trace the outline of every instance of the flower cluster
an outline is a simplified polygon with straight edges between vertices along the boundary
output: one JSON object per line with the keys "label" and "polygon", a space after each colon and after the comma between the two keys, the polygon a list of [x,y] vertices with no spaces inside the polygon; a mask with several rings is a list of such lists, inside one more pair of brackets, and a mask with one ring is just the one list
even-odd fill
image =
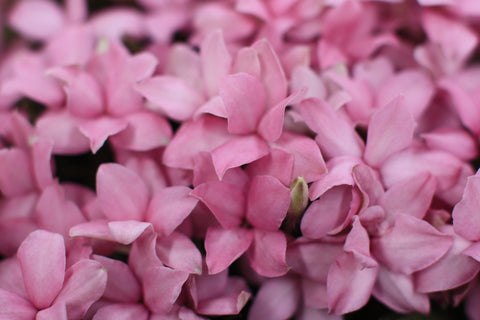
{"label": "flower cluster", "polygon": [[[480,138],[480,68],[477,51],[480,34],[480,2],[476,0],[204,0],[89,1],[83,0],[0,0],[0,23],[3,39],[0,45],[0,251],[0,319],[193,320],[240,314],[247,319],[337,319],[364,306],[372,296],[395,312],[429,314],[432,300],[454,305],[464,304],[471,320],[480,320],[480,286],[476,279],[480,269],[480,173],[475,174]],[[95,177],[94,185],[63,177],[65,159],[80,159],[104,152],[112,154],[98,166],[79,160],[67,170],[81,175],[89,170]]]}

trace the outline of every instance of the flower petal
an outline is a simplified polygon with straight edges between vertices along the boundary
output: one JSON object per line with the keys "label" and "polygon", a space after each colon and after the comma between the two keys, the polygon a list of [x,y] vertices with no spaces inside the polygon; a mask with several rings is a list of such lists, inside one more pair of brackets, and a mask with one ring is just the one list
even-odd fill
{"label": "flower petal", "polygon": [[288,273],[288,267],[286,263],[286,238],[284,233],[279,231],[273,232],[255,229],[254,234],[254,239],[252,244],[247,252],[248,257],[251,267],[260,275],[266,277],[278,277]]}
{"label": "flower petal", "polygon": [[157,239],[156,252],[159,258],[165,265],[170,267],[173,269],[191,273],[201,274],[202,270],[202,257],[200,252],[190,238],[179,232],[174,232],[167,237]]}
{"label": "flower petal", "polygon": [[87,120],[79,125],[80,132],[88,138],[90,142],[90,148],[93,153],[96,153],[103,145],[109,136],[115,135],[123,130],[128,126],[128,122],[125,119],[117,118],[102,117],[91,120]]}
{"label": "flower petal", "polygon": [[18,250],[17,254],[22,272],[26,291],[31,301],[37,308],[42,309],[50,306],[64,284],[64,280],[66,261],[64,240],[61,235],[42,230],[36,230],[29,235],[22,243]]}
{"label": "flower petal", "polygon": [[11,320],[30,320],[34,319],[37,313],[37,309],[26,299],[14,293],[0,288],[0,305],[2,305],[2,308],[0,308],[0,319]]}

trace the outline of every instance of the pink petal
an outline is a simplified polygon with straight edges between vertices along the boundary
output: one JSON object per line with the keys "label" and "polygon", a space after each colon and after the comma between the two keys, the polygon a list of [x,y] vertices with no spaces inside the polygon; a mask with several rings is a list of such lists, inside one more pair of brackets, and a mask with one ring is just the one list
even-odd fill
{"label": "pink petal", "polygon": [[165,67],[165,73],[171,75],[178,77],[185,81],[193,88],[197,89],[197,91],[202,92],[203,90],[203,85],[201,65],[199,53],[194,50],[189,45],[182,43],[174,43],[171,47],[169,52],[167,64]]}
{"label": "pink petal", "polygon": [[218,94],[219,85],[223,84],[222,78],[228,74],[231,68],[232,59],[228,51],[221,31],[217,30],[206,37],[201,45],[200,52],[205,89],[209,97],[211,97]]}
{"label": "pink petal", "polygon": [[306,91],[303,87],[302,89],[296,91],[284,99],[268,110],[264,116],[262,117],[258,127],[258,131],[261,136],[266,140],[270,142],[277,140],[281,136],[283,128],[285,108],[289,105],[298,103],[303,97]]}
{"label": "pink petal", "polygon": [[351,215],[359,208],[352,207],[353,194],[352,187],[347,185],[340,185],[330,189],[321,195],[319,199],[311,203],[307,209],[302,219],[301,226],[302,234],[308,238],[319,239],[332,232],[338,233],[345,224],[350,222]]}
{"label": "pink petal", "polygon": [[193,169],[194,165],[194,159],[200,152],[204,151],[208,152],[223,144],[231,138],[227,130],[227,124],[225,120],[216,117],[204,116],[197,120],[184,122],[166,148],[164,153],[163,160],[165,165],[176,168]]}
{"label": "pink petal", "polygon": [[54,304],[50,307],[46,309],[40,310],[37,314],[35,318],[35,320],[48,320],[52,319],[59,320],[68,320],[68,317],[65,303],[59,302],[61,303],[56,303]]}
{"label": "pink petal", "polygon": [[67,97],[67,108],[72,115],[86,118],[100,116],[104,109],[104,101],[103,90],[99,82],[88,72],[72,67],[57,67],[48,70],[48,75],[56,78],[60,80],[64,83],[64,87]]}
{"label": "pink petal", "polygon": [[363,153],[364,148],[363,143],[351,125],[349,124],[336,113],[331,106],[321,100],[311,98],[303,101],[300,105],[300,109],[304,120],[313,131],[318,134],[316,140],[325,156],[330,157],[345,155],[350,155],[360,157]]}
{"label": "pink petal", "polygon": [[397,215],[402,213],[414,216],[420,219],[424,217],[430,207],[431,202],[436,189],[436,180],[430,173],[425,172],[417,176],[404,180],[388,189],[379,199],[379,203],[384,209],[387,215],[387,219],[392,223]]}
{"label": "pink petal", "polygon": [[39,199],[35,210],[37,222],[40,228],[49,230],[61,234],[67,238],[70,227],[76,225],[85,221],[85,218],[79,208],[72,202],[65,199],[64,191],[58,184],[52,184],[43,191]]}
{"label": "pink petal", "polygon": [[111,233],[108,223],[108,220],[102,220],[98,219],[95,220],[79,224],[72,227],[69,231],[69,236],[72,237],[79,237],[79,236],[92,238],[105,240],[110,241],[116,241]]}
{"label": "pink petal", "polygon": [[154,195],[149,205],[146,215],[146,220],[151,222],[156,232],[161,236],[167,236],[173,232],[184,220],[190,213],[199,201],[190,195],[191,189],[183,186],[173,186],[161,190]]}
{"label": "pink petal", "polygon": [[206,259],[206,263],[208,267],[209,274],[215,274],[219,273],[227,268],[246,251],[252,242],[253,238],[253,232],[250,230],[242,228],[237,228],[226,230],[222,228],[214,227],[210,227],[207,231],[205,239]]}
{"label": "pink petal", "polygon": [[148,205],[149,197],[149,192],[143,180],[134,172],[118,164],[110,163],[112,164],[104,164],[99,167],[97,174],[97,184],[96,188],[100,205],[106,216],[112,220],[143,220]]}
{"label": "pink petal", "polygon": [[11,10],[9,18],[9,24],[18,31],[28,37],[37,40],[47,40],[64,27],[64,16],[59,5],[54,2],[46,0],[39,0],[37,1],[19,1],[13,9]]}
{"label": "pink petal", "polygon": [[30,320],[34,319],[37,312],[37,310],[29,301],[18,295],[14,293],[0,288],[0,305],[2,305],[2,308],[0,308],[0,319],[19,320]]}
{"label": "pink petal", "polygon": [[406,148],[411,144],[414,132],[415,122],[411,114],[403,107],[404,103],[403,99],[399,98],[394,100],[387,105],[375,112],[372,116],[368,127],[367,144],[365,150],[364,158],[367,163],[375,167],[379,166],[391,155]]}
{"label": "pink petal", "polygon": [[286,238],[283,232],[277,231],[273,232],[256,229],[254,229],[254,239],[252,244],[247,252],[249,262],[251,267],[260,275],[266,277],[278,277],[288,273],[288,267],[286,264]]}
{"label": "pink petal", "polygon": [[195,113],[193,117],[195,119],[197,119],[200,115],[205,114],[209,114],[214,115],[221,118],[227,118],[227,112],[226,112],[224,103],[221,97],[219,96],[215,96],[200,106]]}
{"label": "pink petal", "polygon": [[439,128],[439,129],[420,135],[430,149],[437,149],[445,151],[455,155],[461,160],[468,161],[475,158],[478,154],[478,147],[474,138],[465,130],[458,128]]}
{"label": "pink petal", "polygon": [[[11,197],[22,195],[34,190],[35,188],[30,166],[30,160],[27,154],[23,150],[16,148],[10,149],[0,149],[0,189],[3,195]],[[15,167],[15,171],[11,169]]]}
{"label": "pink petal", "polygon": [[4,259],[0,262],[0,288],[16,294],[24,298],[29,299],[25,289],[23,277],[19,262],[17,257],[14,254],[12,257]]}
{"label": "pink petal", "polygon": [[480,189],[480,175],[476,175],[469,177],[466,184],[463,196],[461,201],[455,205],[452,214],[455,232],[466,239],[474,241],[480,240],[480,228],[476,227],[480,224],[480,217],[477,213],[480,207],[480,200],[478,196]]}
{"label": "pink petal", "polygon": [[403,214],[399,214],[396,218],[394,226],[390,232],[378,238],[372,240],[372,251],[375,258],[393,271],[403,273],[408,275],[428,267],[443,257],[453,244],[453,237],[440,232],[426,222],[410,215]]}
{"label": "pink petal", "polygon": [[103,297],[112,301],[124,302],[135,302],[140,300],[142,295],[141,287],[138,281],[128,265],[123,262],[98,255],[94,255],[92,259],[102,264],[107,271],[108,277],[105,291]]}
{"label": "pink petal", "polygon": [[159,258],[165,265],[170,267],[173,269],[191,273],[201,274],[202,270],[202,258],[201,254],[195,245],[190,239],[190,238],[179,232],[174,232],[167,237],[163,238],[157,240],[156,252]]}
{"label": "pink petal", "polygon": [[108,138],[108,137],[116,134],[127,128],[128,124],[126,120],[119,118],[100,117],[92,120],[88,120],[80,124],[79,128],[82,134],[83,134],[89,139],[90,143],[90,148],[93,153],[96,153],[103,145]]}
{"label": "pink petal", "polygon": [[256,320],[261,320],[266,319],[277,320],[288,319],[293,316],[300,303],[300,289],[297,282],[293,278],[281,277],[282,278],[270,279],[264,282],[256,296],[249,313],[249,319]]}
{"label": "pink petal", "polygon": [[309,183],[319,179],[327,170],[326,166],[318,145],[311,139],[307,137],[288,132],[284,132],[279,139],[274,142],[273,146],[286,152],[294,156],[293,177],[303,177]]}
{"label": "pink petal", "polygon": [[252,179],[247,199],[246,218],[254,227],[269,231],[275,231],[279,229],[287,213],[290,203],[290,190],[286,187],[277,179],[271,176],[256,176]]}
{"label": "pink petal", "polygon": [[188,278],[189,273],[182,271],[175,270],[165,267],[158,266],[148,268],[145,272],[145,279],[143,282],[143,291],[144,303],[152,312],[161,313],[166,313],[170,310],[180,294],[183,285]]}
{"label": "pink petal", "polygon": [[158,257],[156,251],[157,235],[153,232],[145,232],[132,244],[130,252],[128,259],[128,263],[131,269],[139,280],[142,281],[146,276],[146,272],[148,268],[159,266],[163,267],[162,263]]}
{"label": "pink petal", "polygon": [[111,137],[110,140],[112,144],[120,148],[135,151],[146,151],[165,146],[167,145],[172,136],[172,130],[169,124],[165,118],[155,114],[147,112],[140,112],[128,115],[123,118],[128,122],[127,128],[119,133]]}
{"label": "pink petal", "polygon": [[292,179],[293,168],[294,164],[294,156],[287,152],[275,148],[271,148],[269,154],[249,164],[246,168],[246,172],[252,177],[259,175],[268,175],[276,177],[279,181],[285,185],[289,185]]}
{"label": "pink petal", "polygon": [[231,277],[227,279],[228,281],[227,286],[220,296],[214,297],[200,301],[198,305],[195,309],[197,313],[204,315],[234,315],[239,314],[250,298],[251,295],[244,279],[237,277]]}
{"label": "pink petal", "polygon": [[89,151],[89,139],[83,134],[81,132],[78,127],[78,119],[74,118],[69,112],[66,111],[62,112],[48,112],[43,114],[38,120],[36,124],[36,132],[39,136],[53,141],[53,146],[52,153],[57,154],[63,154],[63,155],[84,153]]}
{"label": "pink petal", "polygon": [[112,221],[108,222],[108,226],[111,234],[114,240],[115,241],[121,244],[127,245],[133,242],[146,230],[152,225],[147,222],[143,222],[132,220],[128,221]]}
{"label": "pink petal", "polygon": [[258,79],[260,78],[261,70],[260,60],[259,59],[258,52],[254,49],[250,47],[243,47],[238,51],[233,64],[233,69],[232,73],[246,73]]}
{"label": "pink petal", "polygon": [[53,145],[52,141],[48,140],[41,139],[37,139],[31,146],[32,160],[32,165],[33,173],[35,178],[36,184],[42,190],[53,182],[51,161]]}
{"label": "pink petal", "polygon": [[265,109],[265,93],[263,85],[254,77],[246,73],[236,74],[225,76],[219,86],[219,93],[224,103],[227,114],[228,124],[228,132],[235,134],[247,134],[255,132]]}
{"label": "pink petal", "polygon": [[369,166],[363,163],[361,163],[352,168],[352,175],[356,185],[360,190],[364,198],[364,206],[370,206],[374,205],[378,203],[378,199],[382,197],[384,193],[383,186],[377,171],[376,171]]}
{"label": "pink petal", "polygon": [[198,108],[203,104],[204,98],[199,91],[180,78],[165,75],[146,79],[135,86],[136,90],[153,104],[149,107],[153,110],[162,113],[175,120],[182,121],[190,119]]}
{"label": "pink petal", "polygon": [[[49,41],[45,49],[46,53],[49,57],[49,60],[54,61],[55,66],[76,66],[85,65],[93,52],[95,45],[95,39],[90,29],[84,25],[80,24],[69,24],[66,28],[62,28],[59,33],[57,33],[55,37]],[[74,0],[81,5],[82,1]],[[72,9],[79,13],[79,11],[75,8]],[[74,1],[68,1],[71,3]]]}
{"label": "pink petal", "polygon": [[196,187],[191,193],[191,195],[197,198],[207,206],[215,216],[221,225],[226,229],[237,227],[242,223],[245,212],[245,196],[242,190],[228,183],[217,181],[212,181],[210,182],[204,183]]}
{"label": "pink petal", "polygon": [[265,39],[255,42],[251,47],[258,51],[258,55],[260,60],[261,72],[261,81],[265,86],[266,100],[265,104],[268,109],[274,106],[287,96],[287,82],[284,71],[278,57],[269,42]]}
{"label": "pink petal", "polygon": [[259,159],[268,154],[269,149],[266,143],[256,135],[249,135],[245,136],[239,136],[234,138],[222,145],[212,151],[212,158],[218,178],[222,179],[226,171],[231,168],[235,168],[252,162]]}
{"label": "pink petal", "polygon": [[412,276],[393,272],[384,267],[380,267],[377,279],[372,293],[374,297],[394,311],[401,313],[420,312],[426,314],[428,314],[430,310],[430,303],[427,295],[417,292]]}
{"label": "pink petal", "polygon": [[89,27],[91,27],[99,38],[106,38],[114,40],[121,40],[121,37],[125,35],[130,35],[136,37],[141,37],[145,35],[146,30],[144,14],[135,9],[126,7],[117,7],[110,10],[104,10],[96,14],[89,19]]}
{"label": "pink petal", "polygon": [[418,70],[405,70],[388,79],[378,91],[377,98],[377,105],[381,107],[389,103],[399,96],[402,96],[404,100],[403,105],[414,118],[415,119],[419,119],[431,101],[435,92],[434,84],[428,75]]}
{"label": "pink petal", "polygon": [[426,293],[451,290],[469,282],[477,275],[480,270],[480,264],[468,255],[468,249],[472,243],[464,239],[454,233],[453,228],[447,228],[443,227],[442,231],[454,237],[454,241],[452,246],[448,252],[438,261],[429,267],[420,271],[415,274],[415,285],[418,292]]}
{"label": "pink petal", "polygon": [[22,272],[26,291],[31,301],[37,308],[42,309],[50,306],[64,284],[65,267],[66,261],[64,240],[61,235],[42,230],[38,230],[31,233],[22,243],[18,250],[17,254]]}
{"label": "pink petal", "polygon": [[84,259],[76,263],[67,270],[65,276],[65,282],[63,287],[56,299],[54,303],[65,303],[67,309],[68,319],[81,318],[86,312],[92,304],[100,298],[105,290],[107,281],[107,270],[98,262],[92,260]]}
{"label": "pink petal", "polygon": [[147,309],[141,304],[125,303],[117,303],[115,304],[110,304],[99,309],[95,314],[92,320],[128,320],[132,319],[141,320],[149,320],[149,313]]}

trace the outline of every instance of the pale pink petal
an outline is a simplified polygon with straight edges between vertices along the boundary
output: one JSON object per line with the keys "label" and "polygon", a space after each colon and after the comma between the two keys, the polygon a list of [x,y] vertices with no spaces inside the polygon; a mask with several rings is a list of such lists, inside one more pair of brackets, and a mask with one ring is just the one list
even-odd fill
{"label": "pale pink petal", "polygon": [[104,99],[103,90],[100,83],[89,73],[74,67],[56,67],[48,70],[48,75],[60,80],[63,84],[67,99],[66,106],[71,114],[80,117],[87,117],[85,118],[100,116],[104,109]]}
{"label": "pale pink petal", "polygon": [[311,185],[309,189],[309,196],[312,201],[319,197],[328,190],[335,186],[346,185],[353,186],[355,182],[352,173],[354,169],[361,161],[361,160],[355,157],[350,157],[347,156],[343,157],[336,157],[327,162],[327,172]]}
{"label": "pale pink petal", "polygon": [[69,237],[79,237],[79,236],[92,238],[105,240],[110,241],[115,241],[113,236],[108,225],[108,220],[102,220],[99,219],[87,222],[76,225],[70,228],[69,233]]}
{"label": "pale pink petal", "polygon": [[145,305],[153,312],[162,313],[166,313],[170,310],[180,294],[183,285],[189,276],[189,273],[183,271],[175,270],[161,266],[151,267],[145,270],[145,278],[143,282],[143,296]]}
{"label": "pale pink petal", "polygon": [[377,171],[376,171],[369,166],[363,163],[361,163],[352,168],[352,175],[356,185],[360,190],[364,198],[363,202],[365,207],[374,205],[378,203],[378,199],[382,197],[384,193],[384,189],[381,181]]}
{"label": "pale pink petal", "polygon": [[226,76],[222,80],[219,87],[219,93],[224,103],[227,114],[228,124],[228,132],[235,134],[247,134],[255,132],[265,109],[265,93],[263,85],[254,77],[246,73],[240,73]]}
{"label": "pale pink petal", "polygon": [[261,82],[265,85],[266,101],[265,106],[266,104],[267,109],[271,108],[287,96],[287,82],[284,71],[278,57],[270,44],[265,38],[254,43],[251,47],[258,51],[258,55],[260,60],[261,72]]}
{"label": "pale pink petal", "polygon": [[129,320],[133,319],[138,320],[149,320],[149,312],[142,304],[124,303],[116,303],[107,305],[99,309],[95,314],[92,320]]}
{"label": "pale pink petal", "polygon": [[480,228],[476,227],[480,225],[480,215],[477,214],[480,207],[480,200],[478,196],[480,189],[480,175],[476,175],[469,177],[466,184],[463,196],[461,201],[455,205],[452,213],[453,221],[453,225],[456,233],[469,240],[475,241],[480,240]]}
{"label": "pale pink petal", "polygon": [[210,227],[207,231],[205,239],[206,259],[206,263],[208,267],[209,274],[216,274],[224,270],[230,266],[232,262],[239,258],[248,248],[252,242],[253,238],[253,232],[250,230],[242,228],[237,228],[226,230],[222,228],[214,227]]}
{"label": "pale pink petal", "polygon": [[52,184],[43,191],[38,201],[35,211],[35,216],[39,227],[50,231],[62,234],[63,236],[67,238],[70,227],[86,221],[79,207],[72,202],[65,199],[64,191],[58,184]]}
{"label": "pale pink petal", "polygon": [[156,251],[157,235],[153,232],[145,232],[132,244],[130,252],[128,259],[128,263],[130,267],[139,280],[143,281],[146,275],[146,270],[152,267],[160,266],[163,267],[162,263],[157,256]]}
{"label": "pale pink petal", "polygon": [[117,242],[121,244],[127,245],[133,242],[146,230],[152,225],[148,222],[144,222],[133,220],[128,220],[126,221],[112,221],[108,222],[108,227],[113,238]]}
{"label": "pale pink petal", "polygon": [[311,308],[326,309],[328,308],[327,289],[326,281],[318,281],[314,280],[305,277],[301,279],[301,286],[304,302],[305,307]]}
{"label": "pale pink petal", "polygon": [[463,62],[468,58],[478,43],[478,35],[470,28],[460,21],[455,20],[431,10],[426,10],[422,12],[422,23],[429,40],[440,45],[445,55],[448,60],[459,61]]}
{"label": "pale pink petal", "polygon": [[218,30],[206,36],[200,48],[200,55],[202,67],[204,84],[206,92],[209,97],[212,97],[218,94],[219,85],[223,84],[224,80],[220,80],[229,73],[231,68],[232,59],[227,49],[223,36],[222,31]]}
{"label": "pale pink petal", "polygon": [[235,168],[252,162],[259,159],[268,154],[269,149],[266,143],[256,135],[249,135],[245,136],[239,136],[234,138],[212,151],[212,158],[217,175],[221,180],[227,170],[231,168]]}
{"label": "pale pink petal", "polygon": [[90,306],[101,297],[106,287],[107,279],[107,270],[98,262],[91,260],[83,259],[73,265],[66,271],[65,278],[65,282],[63,287],[56,299],[54,303],[65,303],[69,319],[80,318],[84,315]]}
{"label": "pale pink petal", "polygon": [[366,231],[360,223],[358,218],[353,221],[353,226],[347,237],[344,247],[345,252],[338,257],[335,262],[329,270],[327,282],[327,291],[329,311],[335,314],[344,314],[358,309],[364,306],[369,299],[375,282],[378,271],[378,264],[370,255],[369,249],[370,245],[369,237]]}
{"label": "pale pink petal", "polygon": [[30,233],[38,229],[37,224],[30,218],[18,218],[14,219],[8,219],[0,220],[0,253],[5,256],[11,256],[15,254],[18,248],[22,242],[28,235]]}
{"label": "pale pink petal", "polygon": [[167,236],[173,232],[184,220],[190,213],[198,203],[198,200],[189,195],[192,189],[182,186],[173,186],[165,188],[154,194],[153,198],[150,202],[146,215],[146,220],[151,222],[156,232],[161,236]]}
{"label": "pale pink petal", "polygon": [[238,188],[233,185],[224,182],[216,181],[211,181],[202,184],[194,188],[191,195],[197,198],[207,206],[215,216],[220,224],[226,229],[237,227],[242,223],[245,212],[245,196],[243,190]]}
{"label": "pale pink petal", "polygon": [[18,250],[17,254],[22,272],[26,291],[31,301],[37,308],[41,309],[50,306],[64,284],[65,266],[66,262],[64,238],[60,235],[42,230],[38,230],[31,233],[22,243]]}
{"label": "pale pink petal", "polygon": [[384,185],[388,188],[403,180],[417,176],[423,172],[429,171],[437,180],[437,188],[436,192],[441,192],[449,189],[454,186],[457,181],[463,167],[463,163],[456,157],[448,153],[437,150],[418,150],[409,148],[389,158],[381,167],[380,171]]}
{"label": "pale pink petal", "polygon": [[148,112],[140,112],[127,115],[123,118],[128,122],[127,128],[119,133],[111,137],[110,140],[112,144],[120,148],[135,151],[146,151],[165,146],[167,145],[172,136],[172,130],[166,119],[161,116]]}
{"label": "pale pink petal", "polygon": [[304,120],[307,124],[317,135],[316,140],[320,147],[323,154],[327,157],[332,157],[346,155],[350,155],[360,157],[363,153],[364,148],[363,143],[351,125],[349,124],[336,113],[331,106],[321,100],[311,98],[303,101],[300,105],[300,109]]}
{"label": "pale pink petal", "polygon": [[254,320],[261,320],[265,319],[278,320],[288,319],[294,315],[300,303],[300,289],[298,283],[293,278],[281,277],[282,278],[271,279],[264,282],[256,296],[249,313],[249,319]]}
{"label": "pale pink petal", "polygon": [[287,213],[290,203],[290,190],[286,187],[277,179],[271,176],[255,176],[251,182],[247,198],[246,217],[247,219],[254,227],[269,231],[275,231],[279,229]]}
{"label": "pale pink petal", "polygon": [[46,40],[62,29],[64,25],[64,16],[59,5],[55,2],[46,0],[28,1],[23,0],[18,2],[15,7],[11,11],[9,17],[9,24],[15,29],[24,35],[35,40]]}
{"label": "pale pink petal", "polygon": [[425,172],[417,176],[404,180],[388,189],[380,198],[378,204],[383,207],[387,216],[386,219],[391,222],[394,222],[396,216],[401,213],[411,215],[421,219],[424,217],[430,207],[431,202],[436,189],[436,180],[430,173]]}
{"label": "pale pink petal", "polygon": [[61,303],[55,303],[50,307],[46,309],[40,310],[37,314],[35,318],[35,320],[49,320],[53,319],[58,320],[68,320],[68,317],[65,303],[63,302],[59,302]]}
{"label": "pale pink petal", "polygon": [[292,177],[294,178],[298,177],[302,177],[309,183],[318,180],[327,170],[325,162],[318,146],[312,139],[304,136],[288,132],[284,132],[272,145],[277,148],[282,150],[294,156],[294,161]]}
{"label": "pale pink petal", "polygon": [[174,43],[170,48],[167,64],[165,67],[165,74],[172,75],[181,78],[193,88],[197,89],[199,92],[203,91],[203,85],[200,55],[188,45],[183,43]]}
{"label": "pale pink petal", "polygon": [[318,309],[314,308],[305,308],[301,311],[303,312],[298,316],[298,320],[342,320],[343,318],[342,316],[330,314],[327,310]]}
{"label": "pale pink petal", "polygon": [[203,114],[211,114],[221,118],[225,118],[226,119],[228,117],[223,100],[220,96],[215,96],[200,106],[195,113],[193,117],[195,119],[196,119]]}
{"label": "pale pink petal", "polygon": [[469,161],[477,157],[479,151],[476,140],[465,130],[458,128],[439,128],[439,129],[420,135],[425,142],[425,143],[429,148],[442,150],[450,153],[465,161]]}
{"label": "pale pink petal", "polygon": [[122,7],[114,7],[109,10],[102,10],[91,18],[88,23],[98,37],[112,39],[121,40],[121,36],[128,35],[138,37],[144,36],[146,32],[145,19],[144,15],[140,12],[132,8]]}
{"label": "pale pink petal", "polygon": [[246,172],[252,177],[259,175],[270,175],[276,177],[279,181],[285,185],[290,185],[293,176],[292,176],[294,164],[294,156],[288,152],[275,148],[271,148],[269,153],[265,156],[249,164],[246,168]]}
{"label": "pale pink petal", "polygon": [[227,123],[224,119],[208,116],[203,116],[197,120],[184,122],[175,135],[165,150],[163,158],[165,165],[176,168],[193,169],[195,157],[202,151],[208,152],[223,144],[231,138],[227,130]]}
{"label": "pale pink petal", "polygon": [[[59,34],[49,41],[45,49],[50,61],[53,61],[55,66],[64,66],[85,65],[93,52],[95,43],[95,39],[90,29],[82,24],[78,25],[69,25],[61,30]],[[82,1],[74,0],[80,2]]]}
{"label": "pale pink petal", "polygon": [[268,5],[258,0],[238,0],[240,1],[236,1],[236,8],[239,12],[253,15],[263,20],[268,20],[271,18],[271,14],[270,14]]}
{"label": "pale pink petal", "polygon": [[396,216],[395,224],[390,232],[378,238],[372,239],[372,252],[376,259],[393,271],[403,273],[408,275],[428,267],[442,258],[451,247],[453,243],[453,237],[447,234],[442,233],[426,222],[410,215],[400,214]]}
{"label": "pale pink petal", "polygon": [[164,75],[146,79],[135,85],[135,89],[141,94],[150,102],[151,102],[150,109],[162,113],[175,120],[182,121],[190,119],[198,108],[203,104],[204,98],[200,92],[182,79],[176,77]]}
{"label": "pale pink petal", "polygon": [[0,149],[0,189],[3,195],[10,197],[22,195],[34,190],[35,188],[31,170],[29,157],[23,150],[16,148],[10,149]]}
{"label": "pale pink petal", "polygon": [[305,242],[297,241],[297,243],[289,244],[287,252],[287,263],[292,269],[294,271],[302,275],[306,278],[321,282],[326,284],[329,269],[339,255],[343,253],[343,243],[311,242]]}
{"label": "pale pink petal", "polygon": [[35,318],[37,310],[29,301],[22,297],[14,293],[0,288],[0,304],[3,308],[0,308],[0,319],[9,320],[31,320]]}
{"label": "pale pink petal", "polygon": [[124,302],[135,302],[140,300],[142,293],[140,284],[131,270],[128,265],[121,261],[112,259],[98,255],[94,255],[92,259],[102,264],[107,271],[108,276],[106,288],[103,297],[112,301]]}
{"label": "pale pink petal", "polygon": [[246,73],[258,79],[260,78],[261,70],[260,60],[259,59],[258,52],[254,49],[250,47],[243,47],[238,51],[233,64],[233,68],[232,73]]}
{"label": "pale pink petal", "polygon": [[159,258],[165,265],[177,270],[192,273],[201,274],[202,270],[202,258],[201,254],[192,241],[182,233],[178,232],[174,232],[167,237],[158,239],[157,241],[156,252]]}
{"label": "pale pink petal", "polygon": [[402,96],[404,100],[403,104],[405,109],[409,111],[416,120],[421,116],[433,97],[435,89],[432,81],[427,74],[418,70],[405,70],[388,79],[378,91],[377,98],[377,106],[381,107],[389,103],[399,96]]}
{"label": "pale pink petal", "polygon": [[79,124],[80,132],[88,138],[90,142],[90,148],[93,153],[96,153],[103,145],[110,135],[114,135],[118,133],[127,128],[128,124],[126,120],[119,118],[111,118],[107,116],[85,121]]}
{"label": "pale pink petal", "polygon": [[197,313],[204,315],[238,315],[250,298],[251,295],[244,279],[237,277],[229,277],[227,280],[227,285],[224,291],[218,296],[199,301],[198,305],[195,309]]}
{"label": "pale pink petal", "polygon": [[40,139],[36,139],[33,143],[31,147],[32,159],[32,166],[33,172],[37,186],[41,189],[45,188],[53,182],[51,161],[53,145],[52,141]]}
{"label": "pale pink petal", "polygon": [[388,268],[380,267],[377,279],[372,293],[374,297],[394,311],[401,313],[420,312],[426,314],[430,312],[430,303],[427,295],[417,292],[413,278],[411,275],[406,275],[390,271]]}
{"label": "pale pink petal", "polygon": [[36,134],[41,137],[53,141],[53,146],[52,153],[57,154],[62,154],[64,155],[84,153],[89,151],[89,139],[83,134],[81,132],[78,127],[78,119],[74,118],[69,112],[65,111],[59,112],[48,112],[43,114],[38,120],[35,127],[36,129]]}
{"label": "pale pink petal", "polygon": [[405,101],[401,98],[396,98],[388,104],[381,108],[372,115],[368,128],[367,143],[365,150],[364,158],[367,163],[375,167],[379,166],[390,156],[395,153],[404,149],[410,145],[412,141],[415,126],[415,122],[412,116],[403,106]]}
{"label": "pale pink petal", "polygon": [[416,291],[426,293],[451,290],[452,289],[468,283],[477,275],[480,270],[480,263],[469,256],[467,251],[471,244],[471,242],[462,238],[456,234],[451,227],[443,227],[441,230],[447,234],[454,236],[454,241],[452,246],[448,252],[438,261],[429,267],[414,274]]}
{"label": "pale pink petal", "polygon": [[291,75],[290,84],[290,91],[296,91],[306,87],[305,99],[311,98],[326,99],[327,95],[327,91],[326,84],[322,80],[317,73],[307,66],[299,65],[301,66],[296,66]]}
{"label": "pale pink petal", "polygon": [[260,275],[266,277],[278,277],[288,273],[288,267],[286,263],[286,238],[284,233],[279,231],[272,232],[256,229],[254,231],[254,239],[252,244],[247,252],[249,262],[251,267]]}
{"label": "pale pink petal", "polygon": [[4,259],[0,262],[0,288],[19,295],[24,298],[29,299],[25,289],[22,273],[18,259],[14,254],[12,257]]}
{"label": "pale pink petal", "polygon": [[352,207],[354,194],[351,186],[345,185],[340,185],[330,189],[321,195],[319,199],[311,203],[305,212],[301,222],[301,229],[304,236],[314,239],[319,239],[332,232],[338,233],[345,224],[350,222],[351,215],[359,208]]}
{"label": "pale pink petal", "polygon": [[306,91],[304,88],[302,88],[294,92],[286,98],[277,103],[276,105],[269,109],[266,113],[262,118],[258,126],[258,131],[261,136],[266,140],[270,142],[277,140],[281,136],[283,128],[285,109],[288,105],[296,104],[302,99]]}
{"label": "pale pink petal", "polygon": [[101,165],[98,170],[96,181],[97,183],[96,188],[99,201],[102,209],[107,217],[112,220],[143,220],[148,205],[149,197],[149,192],[143,180],[133,171],[118,164],[111,163]]}

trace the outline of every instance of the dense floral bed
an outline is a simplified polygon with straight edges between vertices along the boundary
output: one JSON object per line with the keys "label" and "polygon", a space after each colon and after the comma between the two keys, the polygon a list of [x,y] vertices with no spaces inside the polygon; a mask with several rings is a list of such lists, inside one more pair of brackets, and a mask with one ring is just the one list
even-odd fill
{"label": "dense floral bed", "polygon": [[396,319],[441,317],[480,319],[480,179],[478,169],[480,126],[480,68],[479,60],[480,0],[270,0],[164,0],[106,1],[0,0],[1,47],[0,57],[0,256],[0,319],[133,319],[137,320],[196,319]]}

